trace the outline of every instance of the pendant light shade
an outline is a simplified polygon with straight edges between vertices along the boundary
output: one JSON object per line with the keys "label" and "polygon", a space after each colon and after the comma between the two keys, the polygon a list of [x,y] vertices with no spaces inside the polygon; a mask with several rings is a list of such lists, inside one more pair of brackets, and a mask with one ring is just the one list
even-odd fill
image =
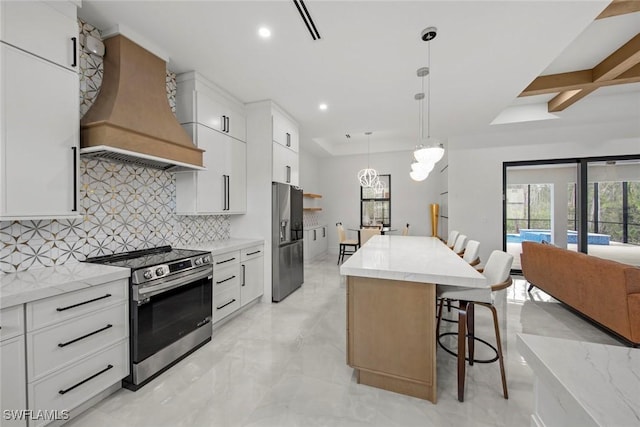
{"label": "pendant light shade", "polygon": [[433,138],[428,138],[425,143],[418,146],[414,152],[414,157],[418,162],[425,163],[431,163],[435,164],[443,158],[444,154],[444,149],[441,143],[437,140]]}
{"label": "pendant light shade", "polygon": [[379,182],[377,170],[370,168],[369,162],[370,158],[370,136],[373,132],[365,132],[365,135],[367,135],[367,168],[363,169],[359,171],[357,177],[361,186],[365,188],[371,188],[375,186]]}

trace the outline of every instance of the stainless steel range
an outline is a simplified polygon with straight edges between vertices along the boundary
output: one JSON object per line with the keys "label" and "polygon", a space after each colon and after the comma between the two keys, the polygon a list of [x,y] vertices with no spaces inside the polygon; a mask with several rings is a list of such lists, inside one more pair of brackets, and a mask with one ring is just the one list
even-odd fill
{"label": "stainless steel range", "polygon": [[131,268],[130,289],[130,375],[123,380],[123,386],[135,391],[211,339],[212,299],[212,279],[213,275],[212,258],[209,252],[180,249],[174,249],[169,246],[98,257],[88,258],[88,262]]}

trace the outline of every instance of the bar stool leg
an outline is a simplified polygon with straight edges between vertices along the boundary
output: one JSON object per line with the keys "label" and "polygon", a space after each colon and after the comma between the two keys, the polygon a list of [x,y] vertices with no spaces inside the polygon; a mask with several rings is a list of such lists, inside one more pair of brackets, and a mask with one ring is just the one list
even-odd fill
{"label": "bar stool leg", "polygon": [[473,366],[474,362],[474,358],[475,342],[474,336],[475,322],[474,323],[475,315],[474,304],[471,302],[467,304],[467,331],[468,343],[469,365]]}
{"label": "bar stool leg", "polygon": [[506,377],[504,366],[503,354],[498,320],[496,308],[492,305],[486,305],[492,312],[494,324],[497,346],[499,362],[500,369],[504,396],[505,399],[508,399],[508,395]]}
{"label": "bar stool leg", "polygon": [[466,370],[466,362],[465,358],[466,354],[465,343],[466,339],[467,309],[467,301],[463,301],[459,301],[460,307],[458,315],[458,352],[457,357],[458,379],[458,400],[463,403],[464,399],[464,390]]}
{"label": "bar stool leg", "polygon": [[442,316],[442,312],[444,303],[444,299],[442,298],[441,297],[439,304],[438,312],[437,316],[436,333],[436,341],[438,341],[440,332],[440,325]]}

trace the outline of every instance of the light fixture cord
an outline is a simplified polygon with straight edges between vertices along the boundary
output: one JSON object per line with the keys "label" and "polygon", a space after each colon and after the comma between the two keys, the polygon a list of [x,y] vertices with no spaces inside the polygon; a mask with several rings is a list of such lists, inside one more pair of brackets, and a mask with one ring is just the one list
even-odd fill
{"label": "light fixture cord", "polygon": [[367,169],[370,169],[370,135],[371,134],[367,135],[368,141],[368,156],[367,165]]}
{"label": "light fixture cord", "polygon": [[429,140],[430,136],[430,80],[431,76],[430,55],[430,41],[427,42],[428,48],[428,67],[429,71],[428,76],[427,97],[427,137]]}
{"label": "light fixture cord", "polygon": [[420,138],[419,145],[423,139],[424,140],[424,95],[425,91],[424,86],[424,81],[425,79],[423,74],[421,81],[421,88],[422,88],[421,92],[423,96],[423,97],[420,101],[419,108],[419,114],[420,134]]}

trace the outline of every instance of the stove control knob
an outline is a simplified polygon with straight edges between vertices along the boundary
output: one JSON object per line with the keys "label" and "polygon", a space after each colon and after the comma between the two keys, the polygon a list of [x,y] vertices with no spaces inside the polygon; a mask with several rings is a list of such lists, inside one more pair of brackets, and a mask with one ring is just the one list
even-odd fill
{"label": "stove control knob", "polygon": [[146,270],[145,272],[144,270],[143,277],[146,279],[152,279],[153,277],[153,271],[151,270]]}
{"label": "stove control knob", "polygon": [[203,259],[201,256],[200,258],[196,258],[194,262],[195,262],[195,265],[201,265],[203,263]]}
{"label": "stove control knob", "polygon": [[157,268],[155,272],[157,276],[162,276],[164,273],[164,269],[162,267],[158,267],[160,268]]}
{"label": "stove control knob", "polygon": [[209,256],[206,256],[202,258],[204,264],[205,263],[209,263],[210,261],[210,260]]}

